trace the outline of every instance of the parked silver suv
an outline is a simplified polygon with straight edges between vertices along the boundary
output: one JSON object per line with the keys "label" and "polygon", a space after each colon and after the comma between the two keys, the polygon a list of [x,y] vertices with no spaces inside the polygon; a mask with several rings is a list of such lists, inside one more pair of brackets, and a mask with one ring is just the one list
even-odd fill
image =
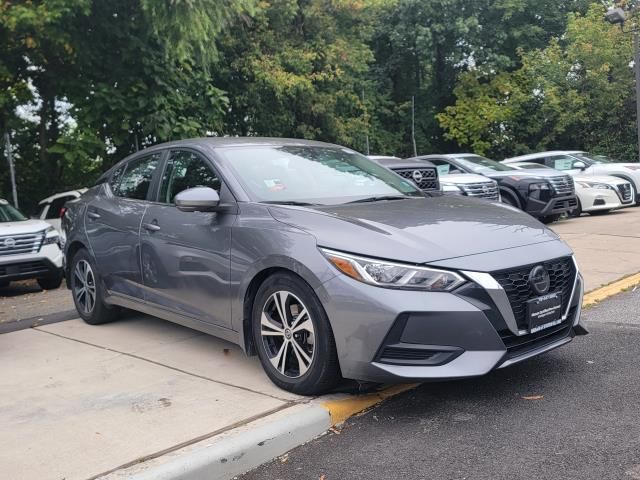
{"label": "parked silver suv", "polygon": [[156,146],[130,156],[112,168],[82,198],[69,204],[65,217],[67,276],[77,309],[84,320],[93,325],[115,319],[119,306],[137,310],[206,332],[240,345],[247,353],[257,353],[268,376],[280,387],[302,394],[316,394],[334,388],[341,377],[376,382],[399,382],[477,376],[512,364],[570,342],[574,335],[587,333],[579,323],[583,283],[570,248],[540,222],[512,207],[463,197],[426,197],[412,183],[348,148],[316,142],[258,138],[188,140]]}

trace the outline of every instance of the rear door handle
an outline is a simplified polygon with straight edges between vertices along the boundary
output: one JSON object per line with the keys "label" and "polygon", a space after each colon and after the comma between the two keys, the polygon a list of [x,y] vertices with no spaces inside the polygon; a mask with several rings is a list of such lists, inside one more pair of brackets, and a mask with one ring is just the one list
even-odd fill
{"label": "rear door handle", "polygon": [[97,219],[101,218],[100,214],[96,213],[98,212],[89,211],[88,213],[87,211],[87,216],[91,219]]}
{"label": "rear door handle", "polygon": [[162,228],[158,225],[153,223],[144,223],[143,226],[144,229],[150,232],[158,231]]}

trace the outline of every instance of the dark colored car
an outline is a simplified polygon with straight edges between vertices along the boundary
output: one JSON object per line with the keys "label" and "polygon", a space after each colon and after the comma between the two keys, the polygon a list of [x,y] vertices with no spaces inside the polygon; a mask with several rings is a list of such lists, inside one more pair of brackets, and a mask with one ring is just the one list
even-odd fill
{"label": "dark colored car", "polygon": [[90,325],[117,319],[119,306],[140,311],[220,337],[241,346],[248,354],[257,354],[267,375],[280,387],[302,394],[317,394],[334,388],[342,378],[385,383],[479,376],[564,345],[586,330],[579,323],[584,284],[570,248],[540,222],[506,205],[462,197],[426,196],[411,182],[348,148],[294,139],[220,138],[187,140],[154,146],[122,160],[76,201],[70,202],[62,223],[68,236],[65,246],[67,277],[78,313]]}
{"label": "dark colored car", "polygon": [[578,207],[572,176],[546,169],[534,170],[516,170],[506,165],[475,154],[450,154],[448,155],[430,155],[417,157],[428,161],[437,166],[446,165],[450,167],[449,173],[472,173],[482,175],[497,181],[499,186],[502,202],[513,206],[522,210],[546,223],[557,220],[563,213],[569,213]]}
{"label": "dark colored car", "polygon": [[[442,193],[446,195],[460,195],[493,201],[500,201],[499,190],[496,182],[483,176],[467,174],[447,174],[440,176],[435,165],[427,160],[413,158],[409,159],[400,159],[396,157],[375,157],[377,162],[406,178],[410,179],[425,192],[432,194]],[[433,180],[424,180],[437,178],[439,185]],[[435,190],[436,185],[442,190]]]}

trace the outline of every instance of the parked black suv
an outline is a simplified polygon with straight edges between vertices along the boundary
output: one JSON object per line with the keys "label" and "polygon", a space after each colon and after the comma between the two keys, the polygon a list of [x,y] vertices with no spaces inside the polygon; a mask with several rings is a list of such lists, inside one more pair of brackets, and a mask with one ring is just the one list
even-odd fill
{"label": "parked black suv", "polygon": [[411,180],[421,191],[434,195],[441,195],[441,191],[437,167],[427,160],[415,159],[404,160],[397,157],[385,156],[369,156],[370,159],[388,168],[406,179]]}
{"label": "parked black suv", "polygon": [[449,155],[427,155],[416,158],[423,160],[427,160],[436,166],[448,164],[452,167],[448,173],[472,173],[482,175],[498,182],[502,201],[524,211],[546,223],[557,220],[561,214],[570,212],[577,208],[577,199],[575,193],[575,188],[572,177],[558,172],[543,169],[537,170],[515,170],[506,165],[475,154],[451,154]]}

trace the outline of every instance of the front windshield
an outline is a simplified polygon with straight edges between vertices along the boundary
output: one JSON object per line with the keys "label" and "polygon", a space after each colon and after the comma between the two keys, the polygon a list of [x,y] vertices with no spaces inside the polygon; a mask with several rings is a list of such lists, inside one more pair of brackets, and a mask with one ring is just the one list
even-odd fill
{"label": "front windshield", "polygon": [[602,155],[593,155],[589,153],[585,152],[579,152],[577,153],[572,153],[571,156],[578,159],[583,162],[588,166],[598,163],[615,163],[615,162]]}
{"label": "front windshield", "polygon": [[353,151],[336,147],[293,145],[272,146],[267,144],[258,146],[226,147],[217,150],[235,173],[240,182],[254,200],[262,202],[287,203],[340,204],[364,198],[398,196],[424,196],[411,182],[401,178],[389,170]]}
{"label": "front windshield", "polygon": [[23,221],[28,220],[25,216],[15,208],[9,204],[4,202],[0,204],[0,223]]}
{"label": "front windshield", "polygon": [[513,168],[490,159],[483,157],[473,155],[475,156],[463,156],[455,157],[456,160],[465,167],[471,170],[475,173],[483,174],[484,173],[489,173],[492,171],[511,171]]}

